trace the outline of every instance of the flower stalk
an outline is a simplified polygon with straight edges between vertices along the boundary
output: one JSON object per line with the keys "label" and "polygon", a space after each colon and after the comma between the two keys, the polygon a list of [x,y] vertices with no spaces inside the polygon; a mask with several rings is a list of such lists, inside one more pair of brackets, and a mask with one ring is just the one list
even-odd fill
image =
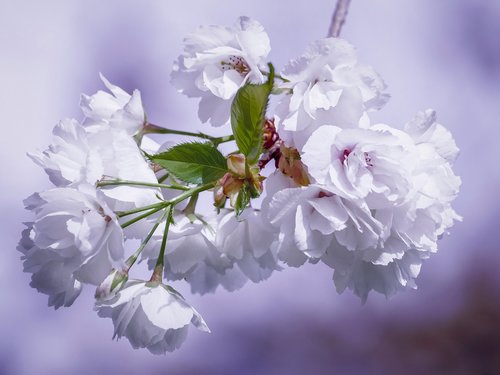
{"label": "flower stalk", "polygon": [[141,243],[139,247],[134,254],[133,254],[127,259],[126,264],[126,271],[127,273],[130,269],[135,263],[139,256],[142,252],[147,244],[150,240],[153,235],[161,222],[166,218],[169,213],[170,209],[166,209],[163,213],[157,220],[147,235]]}
{"label": "flower stalk", "polygon": [[120,185],[134,186],[153,187],[169,189],[177,190],[181,190],[186,191],[190,188],[182,185],[173,185],[157,183],[151,183],[136,181],[123,180],[117,179],[112,180],[104,180],[100,181],[95,185],[98,187],[121,186]]}
{"label": "flower stalk", "polygon": [[163,206],[160,206],[144,213],[145,214],[139,215],[128,221],[122,224],[121,225],[122,229],[124,229],[133,224],[152,215],[161,210],[167,205],[164,202]]}
{"label": "flower stalk", "polygon": [[165,222],[165,227],[159,254],[157,260],[153,273],[151,277],[150,282],[161,283],[163,278],[164,261],[166,245],[169,229],[170,225],[173,220],[172,215],[174,206],[169,206],[165,212],[166,221]]}

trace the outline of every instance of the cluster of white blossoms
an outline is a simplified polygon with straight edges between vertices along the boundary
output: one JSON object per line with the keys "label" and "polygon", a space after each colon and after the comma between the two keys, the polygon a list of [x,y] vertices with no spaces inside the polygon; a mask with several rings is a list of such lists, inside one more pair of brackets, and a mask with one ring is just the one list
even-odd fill
{"label": "cluster of white blossoms", "polygon": [[[258,283],[287,266],[298,267],[306,263],[323,264],[333,269],[333,281],[339,293],[348,288],[365,301],[371,289],[389,296],[403,289],[414,288],[423,260],[438,250],[437,241],[460,218],[451,207],[461,184],[452,167],[458,152],[451,133],[437,122],[434,110],[420,112],[400,130],[384,124],[370,124],[369,112],[380,109],[389,99],[383,79],[370,67],[358,62],[354,48],[344,40],[332,37],[313,42],[303,55],[292,61],[278,75],[267,59],[270,49],[269,37],[258,22],[242,16],[233,27],[201,27],[185,39],[184,52],[173,65],[172,84],[184,95],[200,98],[199,119],[214,126],[227,126],[229,135],[220,137],[157,126],[147,121],[139,90],[130,95],[101,77],[108,91],[81,98],[84,121],[65,120],[55,127],[52,144],[44,151],[28,154],[44,170],[55,187],[27,198],[24,205],[35,215],[24,231],[19,246],[26,272],[32,273],[32,286],[49,297],[49,306],[71,306],[85,284],[94,286],[98,316],[112,318],[116,337],[126,336],[134,348],[146,348],[156,354],[177,349],[184,342],[190,324],[202,331],[210,332],[202,317],[168,282],[182,279],[189,284],[193,293],[206,294],[220,287],[233,292],[249,281]],[[129,271],[141,259],[152,270],[150,279],[129,279]],[[190,137],[190,142],[157,144],[149,134],[181,135]],[[275,110],[268,109],[269,97],[277,96]],[[218,148],[223,142],[232,151],[225,156]],[[199,206],[201,200],[213,202]]]}

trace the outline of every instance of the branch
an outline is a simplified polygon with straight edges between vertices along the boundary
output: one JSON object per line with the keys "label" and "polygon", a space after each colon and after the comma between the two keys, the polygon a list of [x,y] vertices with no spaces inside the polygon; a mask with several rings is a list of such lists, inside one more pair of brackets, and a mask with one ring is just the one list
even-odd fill
{"label": "branch", "polygon": [[342,27],[345,22],[347,16],[349,4],[350,4],[350,0],[338,0],[332,17],[330,27],[328,32],[327,37],[339,37]]}

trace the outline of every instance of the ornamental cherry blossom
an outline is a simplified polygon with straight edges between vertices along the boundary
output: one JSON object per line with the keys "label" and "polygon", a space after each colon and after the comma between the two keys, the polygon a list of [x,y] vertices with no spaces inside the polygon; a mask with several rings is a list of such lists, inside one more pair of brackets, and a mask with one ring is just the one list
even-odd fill
{"label": "ornamental cherry blossom", "polygon": [[[156,183],[157,179],[133,139],[124,131],[107,127],[103,127],[90,132],[76,121],[67,119],[59,123],[53,130],[53,143],[47,150],[29,154],[33,161],[44,169],[55,186],[76,186],[83,183],[94,184],[105,176],[126,180],[137,180],[149,183]],[[120,185],[122,186],[113,186],[103,190],[114,210],[128,209],[158,202],[156,189],[152,188],[148,189],[131,186]]]}
{"label": "ornamental cherry blossom", "polygon": [[32,285],[42,292],[50,296],[49,303],[57,308],[62,305],[69,306],[79,293],[80,283],[99,285],[113,267],[118,268],[122,267],[124,260],[123,237],[122,230],[114,214],[106,204],[102,193],[87,185],[80,185],[77,189],[67,188],[56,188],[35,194],[25,201],[26,207],[35,214],[35,219],[24,233],[19,249],[24,254],[25,271],[33,274]]}
{"label": "ornamental cherry blossom", "polygon": [[380,125],[365,129],[343,129],[333,126],[323,126],[317,129],[310,137],[304,146],[301,158],[308,171],[315,181],[341,196],[350,199],[366,199],[371,209],[396,205],[406,200],[411,188],[411,175],[416,163],[415,146],[409,136],[402,132],[387,126]]}
{"label": "ornamental cherry blossom", "polygon": [[23,255],[21,259],[23,260],[24,271],[32,274],[30,286],[49,296],[48,305],[57,309],[62,306],[66,307],[71,306],[80,293],[82,286],[80,282],[76,279],[73,273],[73,258],[68,259],[54,251],[37,247],[32,239],[33,223],[28,223],[17,248]]}
{"label": "ornamental cherry blossom", "polygon": [[113,321],[115,329],[114,337],[119,338],[125,336],[134,348],[146,348],[154,354],[163,354],[179,348],[185,340],[187,336],[189,325],[192,324],[201,331],[211,332],[201,316],[195,309],[185,302],[184,298],[172,288],[162,284],[154,283],[147,283],[133,280],[128,282],[118,294],[111,299],[98,300],[95,305],[100,317],[110,317]]}
{"label": "ornamental cherry blossom", "polygon": [[278,173],[268,179],[266,187],[271,194],[263,203],[263,211],[272,226],[279,228],[278,253],[279,257],[289,265],[296,267],[301,265],[308,259],[320,259],[334,238],[350,249],[365,249],[375,246],[379,243],[383,225],[372,216],[367,205],[363,201],[347,200],[331,192],[319,185],[310,185],[306,187],[290,187],[290,181]]}
{"label": "ornamental cherry blossom", "polygon": [[378,74],[371,67],[358,63],[354,47],[344,40],[337,38],[327,38],[313,42],[300,57],[289,62],[281,74],[287,81],[279,87],[290,91],[284,96],[277,109],[277,114],[281,121],[279,127],[280,135],[286,139],[290,145],[300,149],[308,136],[319,126],[327,124],[343,127],[357,127],[365,112],[381,108],[387,101],[389,97],[385,92],[385,84]]}
{"label": "ornamental cherry blossom", "polygon": [[264,219],[259,211],[251,209],[246,209],[243,214],[238,217],[234,211],[230,210],[225,210],[218,215],[218,222],[215,233],[216,233],[215,244],[218,250],[236,263],[243,274],[254,282],[260,282],[270,277],[273,271],[281,269],[278,265],[274,250],[277,237],[277,232],[267,226]]}
{"label": "ornamental cherry blossom", "polygon": [[[217,249],[215,242],[215,221],[210,218],[198,218],[180,213],[176,213],[173,218],[175,224],[170,228],[165,254],[166,265],[165,270],[165,277],[169,280],[186,280],[191,286],[191,292],[200,294],[213,293],[220,286],[229,291],[240,289],[249,279],[235,266],[234,261]],[[159,253],[163,235],[164,234],[160,226],[142,254],[142,258],[147,258],[150,269],[154,268],[155,261]]]}
{"label": "ornamental cherry blossom", "polygon": [[107,126],[116,129],[125,131],[131,136],[140,132],[147,123],[146,116],[142,103],[140,91],[134,90],[132,96],[119,87],[112,84],[101,74],[100,77],[106,87],[111,93],[100,91],[90,96],[82,94],[80,105],[83,112],[86,117],[84,124],[91,132]]}
{"label": "ornamental cherry blossom", "polygon": [[[109,91],[80,98],[84,121],[64,120],[54,127],[52,143],[47,149],[28,154],[31,159],[44,170],[55,187],[33,195],[24,202],[31,215],[18,246],[25,272],[31,273],[31,287],[49,296],[48,304],[55,308],[71,306],[86,283],[94,286],[98,316],[112,318],[116,338],[126,337],[134,348],[145,348],[157,355],[178,349],[184,342],[191,324],[202,331],[210,332],[202,317],[169,283],[188,283],[192,293],[205,294],[221,289],[236,291],[249,282],[260,283],[285,267],[321,263],[331,268],[336,291],[350,290],[365,302],[371,290],[388,296],[415,287],[423,262],[438,251],[438,242],[461,218],[452,207],[462,182],[453,169],[459,150],[450,131],[437,122],[435,110],[420,111],[401,130],[385,124],[372,124],[369,112],[380,109],[388,99],[384,81],[371,67],[359,63],[353,46],[340,38],[327,38],[312,42],[303,55],[287,64],[280,75],[268,59],[270,40],[260,22],[241,16],[233,27],[204,26],[185,37],[183,54],[176,60],[171,77],[172,84],[187,97],[200,98],[198,118],[215,126],[231,123],[231,133],[220,136],[163,127],[148,123],[138,89],[129,94],[100,76]],[[160,143],[158,135],[190,137],[179,144],[168,138]],[[144,280],[135,279],[139,261],[144,261]]]}
{"label": "ornamental cherry blossom", "polygon": [[233,27],[211,26],[202,26],[185,38],[184,43],[184,52],[175,63],[172,75],[172,84],[182,93],[190,97],[201,97],[198,114],[201,121],[205,122],[209,121],[211,125],[218,127],[229,122],[231,101],[240,87],[248,81],[260,83],[266,81],[261,70],[271,49],[269,38],[261,24],[254,20],[247,17],[240,17]]}

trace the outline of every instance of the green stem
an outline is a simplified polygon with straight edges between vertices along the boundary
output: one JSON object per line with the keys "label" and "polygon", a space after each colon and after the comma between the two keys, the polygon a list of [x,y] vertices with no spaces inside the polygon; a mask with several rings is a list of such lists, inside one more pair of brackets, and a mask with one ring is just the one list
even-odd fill
{"label": "green stem", "polygon": [[198,194],[199,193],[210,189],[214,187],[216,183],[212,182],[207,184],[198,186],[185,191],[181,194],[174,198],[168,201],[161,202],[124,212],[120,212],[116,214],[118,217],[122,217],[136,213],[147,211],[143,214],[136,217],[122,224],[122,228],[125,228],[169,206],[173,207],[184,200]]}
{"label": "green stem", "polygon": [[234,136],[232,135],[217,137],[211,136],[200,132],[198,133],[190,132],[179,130],[165,128],[149,123],[143,128],[143,133],[146,134],[154,133],[155,134],[167,134],[182,135],[200,138],[205,139],[210,141],[216,145],[234,140]]}
{"label": "green stem", "polygon": [[190,188],[180,183],[171,175],[167,174],[158,180],[161,182],[168,178],[170,178],[170,185],[174,187],[178,187],[177,190],[189,190]]}
{"label": "green stem", "polygon": [[287,79],[278,74],[275,74],[275,78],[277,78],[281,80],[286,83],[291,81]]}
{"label": "green stem", "polygon": [[[291,81],[287,79],[278,74],[274,73],[274,78],[280,79],[282,81],[286,83]],[[266,76],[269,76],[269,72],[263,71],[261,69],[261,73]]]}
{"label": "green stem", "polygon": [[187,215],[195,213],[195,210],[199,195],[197,194],[193,194],[195,195],[192,195],[187,205],[182,212]]}
{"label": "green stem", "polygon": [[163,277],[164,261],[166,245],[168,234],[170,224],[172,220],[172,213],[175,206],[169,206],[166,211],[166,220],[164,233],[158,258],[152,275],[150,281],[159,283],[162,282]]}
{"label": "green stem", "polygon": [[166,202],[161,202],[157,203],[146,206],[141,207],[127,211],[124,211],[116,212],[116,216],[120,218],[123,217],[133,214],[141,212],[160,207],[161,208],[167,206]]}
{"label": "green stem", "polygon": [[222,143],[231,142],[229,141],[234,141],[235,139],[234,135],[229,135],[225,136],[217,137],[211,139],[212,143],[216,146],[217,146]]}
{"label": "green stem", "polygon": [[187,217],[188,217],[191,222],[194,222],[197,218],[195,214],[195,211],[199,195],[197,194],[193,194],[195,195],[192,195],[187,205],[182,212]]}
{"label": "green stem", "polygon": [[97,187],[115,186],[119,185],[140,186],[153,187],[169,189],[182,190],[189,190],[189,188],[184,186],[178,185],[169,185],[158,183],[151,183],[135,181],[122,180],[118,180],[101,181],[96,184]]}
{"label": "green stem", "polygon": [[130,220],[122,224],[121,225],[122,229],[124,229],[129,226],[163,209],[166,205],[164,203],[164,205],[153,209],[141,215],[137,216]]}
{"label": "green stem", "polygon": [[210,189],[214,187],[216,182],[212,182],[207,184],[198,186],[190,189],[191,190],[186,191],[174,198],[164,203],[174,206],[179,203],[188,198],[199,193]]}
{"label": "green stem", "polygon": [[168,210],[165,210],[163,214],[159,217],[150,231],[134,254],[129,257],[126,262],[127,267],[126,271],[127,273],[134,264],[155,232],[160,223],[164,220],[168,213]]}

